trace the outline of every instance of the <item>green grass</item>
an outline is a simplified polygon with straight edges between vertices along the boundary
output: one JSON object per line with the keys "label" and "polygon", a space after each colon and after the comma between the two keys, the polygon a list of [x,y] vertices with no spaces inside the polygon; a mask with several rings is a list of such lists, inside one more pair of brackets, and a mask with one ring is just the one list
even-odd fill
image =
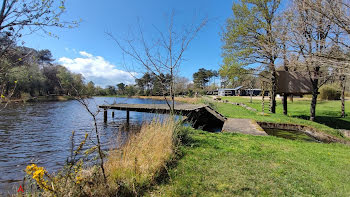
{"label": "green grass", "polygon": [[[341,119],[341,101],[324,101],[318,100],[316,107],[316,122],[322,123],[334,128],[350,129],[350,101],[346,101],[345,105],[346,117]],[[309,119],[310,111],[310,105],[311,101],[307,100],[296,100],[292,102],[288,100],[288,116],[292,117],[296,117],[305,119]],[[249,103],[250,99],[246,98],[238,97],[225,97],[222,99],[228,100],[234,102],[241,102],[246,104],[260,111],[261,111],[261,100],[254,100],[253,98],[253,103]],[[283,108],[281,100],[277,100],[276,114],[283,115]],[[268,101],[266,101],[265,106],[265,111],[268,112]]]}
{"label": "green grass", "polygon": [[[342,137],[336,129],[350,129],[350,113],[347,112],[347,117],[343,118],[340,117],[340,101],[318,101],[316,112],[317,116],[315,122],[308,121],[309,117],[310,101],[305,100],[301,101],[296,101],[292,102],[288,101],[288,116],[283,115],[283,110],[282,105],[280,99],[277,102],[276,114],[270,114],[264,116],[258,113],[246,110],[242,107],[229,104],[225,103],[216,103],[215,106],[219,112],[228,117],[235,118],[249,118],[258,121],[299,124],[313,127],[320,131],[339,137]],[[235,102],[244,103],[251,107],[256,109],[261,113],[261,100],[253,100],[253,103],[249,103],[250,99],[246,98],[238,97],[223,97],[223,100],[228,100],[231,102]],[[346,111],[350,112],[350,101],[346,101]],[[268,101],[266,101],[265,106],[265,113],[269,112],[268,111]]]}
{"label": "green grass", "polygon": [[177,166],[169,170],[169,178],[167,182],[159,185],[148,195],[165,196],[350,196],[350,147],[345,145],[337,144],[326,144],[300,141],[296,141],[270,136],[252,136],[228,133],[211,133],[193,130],[189,137],[193,140],[186,146],[182,146],[183,157],[178,161]]}

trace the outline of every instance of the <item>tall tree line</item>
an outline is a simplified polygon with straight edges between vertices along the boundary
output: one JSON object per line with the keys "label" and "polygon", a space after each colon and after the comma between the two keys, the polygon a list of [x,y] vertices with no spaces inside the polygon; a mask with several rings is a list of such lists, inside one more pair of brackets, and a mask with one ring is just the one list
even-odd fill
{"label": "tall tree line", "polygon": [[12,98],[22,98],[25,94],[31,97],[51,95],[73,95],[82,94],[86,95],[87,93],[94,94],[96,93],[90,89],[95,89],[94,84],[91,82],[85,85],[83,76],[80,74],[76,74],[71,72],[65,67],[54,63],[51,52],[48,50],[36,50],[31,48],[20,46],[15,46],[6,50],[11,50],[11,54],[1,58],[0,65],[3,68],[9,65],[5,72],[0,72],[1,96],[5,97],[12,93]]}

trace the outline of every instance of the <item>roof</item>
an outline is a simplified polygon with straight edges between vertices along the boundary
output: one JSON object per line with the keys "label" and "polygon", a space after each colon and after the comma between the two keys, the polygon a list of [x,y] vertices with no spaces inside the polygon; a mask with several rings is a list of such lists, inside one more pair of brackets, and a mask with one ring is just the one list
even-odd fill
{"label": "roof", "polygon": [[234,90],[238,90],[242,88],[244,86],[239,86],[235,88],[234,89]]}
{"label": "roof", "polygon": [[277,93],[298,94],[308,94],[312,93],[312,84],[310,78],[306,75],[299,72],[280,71],[276,71],[277,92]]}
{"label": "roof", "polygon": [[256,89],[252,88],[254,89],[244,89],[247,90],[251,90],[256,91],[254,90],[258,91],[261,91],[261,89]]}
{"label": "roof", "polygon": [[229,91],[234,90],[238,90],[242,88],[244,86],[239,86],[235,88],[227,88],[219,89],[219,91],[224,91],[228,90]]}
{"label": "roof", "polygon": [[217,91],[231,91],[236,89],[231,89],[233,88],[229,89],[231,88],[223,88],[225,89],[220,89]]}

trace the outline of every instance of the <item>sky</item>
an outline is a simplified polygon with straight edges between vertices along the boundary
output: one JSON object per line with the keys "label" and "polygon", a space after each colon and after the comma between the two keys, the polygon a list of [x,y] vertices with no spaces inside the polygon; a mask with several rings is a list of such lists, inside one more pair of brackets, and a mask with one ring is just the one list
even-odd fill
{"label": "sky", "polygon": [[135,69],[132,74],[127,68],[135,63],[123,55],[120,49],[116,44],[106,33],[110,33],[117,39],[126,39],[131,32],[136,32],[139,23],[143,30],[147,39],[151,39],[156,37],[155,27],[163,31],[167,22],[169,14],[174,10],[175,16],[174,21],[175,25],[180,26],[191,24],[193,20],[208,17],[209,21],[208,23],[191,43],[184,55],[185,61],[181,64],[179,75],[186,77],[192,80],[192,74],[202,68],[218,70],[222,62],[221,53],[221,47],[222,43],[220,34],[225,26],[225,22],[228,17],[232,16],[232,8],[233,0],[146,0],[66,0],[66,13],[62,16],[62,20],[82,20],[78,28],[70,29],[65,29],[53,28],[48,30],[60,38],[56,38],[39,32],[24,37],[25,46],[37,49],[49,49],[52,53],[56,62],[67,67],[71,71],[77,73],[82,73],[87,82],[91,80],[96,84],[103,87],[107,85],[115,85],[122,82],[128,84],[132,84],[135,80],[133,76],[141,76]]}

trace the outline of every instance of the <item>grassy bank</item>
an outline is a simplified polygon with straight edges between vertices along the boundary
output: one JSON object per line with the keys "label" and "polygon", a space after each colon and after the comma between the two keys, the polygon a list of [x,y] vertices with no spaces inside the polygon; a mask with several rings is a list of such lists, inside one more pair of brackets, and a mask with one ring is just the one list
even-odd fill
{"label": "grassy bank", "polygon": [[[77,159],[66,164],[61,170],[54,174],[50,174],[44,168],[34,164],[28,165],[26,169],[27,175],[24,191],[27,196],[139,196],[156,183],[158,178],[162,176],[166,171],[168,163],[171,163],[176,155],[176,150],[181,141],[181,128],[172,118],[163,121],[155,120],[150,123],[146,123],[142,126],[140,131],[129,137],[127,142],[121,148],[109,151],[102,169],[98,163],[91,166],[92,162],[88,167],[84,165],[84,157],[96,153],[97,147],[91,147],[82,153],[82,149],[88,137],[87,133],[85,139],[72,151]],[[121,142],[116,139],[117,143]],[[105,172],[106,178],[103,176]]]}
{"label": "grassy bank", "polygon": [[184,155],[178,162],[177,167],[170,170],[169,173],[170,177],[167,182],[157,186],[149,195],[156,196],[350,196],[350,156],[349,158],[350,147],[339,144],[325,144],[299,141],[295,141],[269,136],[261,137],[227,133],[211,133],[193,130],[191,136],[192,142],[181,148]]}
{"label": "grassy bank", "polygon": [[[280,99],[277,103],[276,115],[269,113],[265,115],[262,115],[259,113],[247,110],[242,107],[226,103],[213,103],[214,107],[221,113],[227,117],[234,118],[247,118],[252,119],[258,121],[270,122],[283,123],[298,124],[312,127],[318,130],[332,135],[338,137],[342,137],[341,133],[336,129],[350,129],[350,119],[348,115],[346,118],[340,118],[340,101],[319,101],[317,108],[317,114],[316,121],[314,122],[308,120],[309,109],[310,105],[310,101],[305,100],[301,100],[292,102],[288,101],[288,116],[283,115],[283,110],[282,105]],[[223,97],[223,100],[227,100],[233,102],[243,103],[249,106],[258,110],[258,112],[261,112],[261,100],[254,100],[250,104],[250,99],[246,98],[238,97]],[[350,103],[348,100],[346,108],[348,112],[350,109]],[[269,112],[268,111],[268,104],[266,101],[265,106],[265,113]]]}

